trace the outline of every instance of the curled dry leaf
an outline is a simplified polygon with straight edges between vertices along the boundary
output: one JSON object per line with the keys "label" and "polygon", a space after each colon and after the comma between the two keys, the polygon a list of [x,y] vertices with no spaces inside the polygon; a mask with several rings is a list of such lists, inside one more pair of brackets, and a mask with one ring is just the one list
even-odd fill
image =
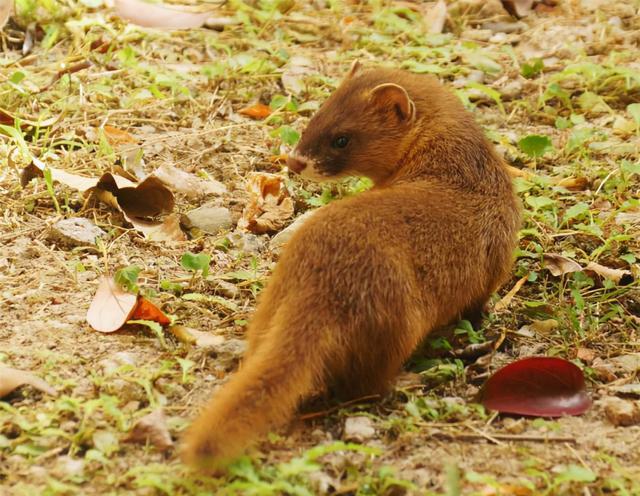
{"label": "curled dry leaf", "polygon": [[162,325],[167,325],[171,323],[171,319],[165,314],[155,305],[144,297],[138,297],[137,304],[131,316],[131,320],[145,320],[157,322]]}
{"label": "curled dry leaf", "polygon": [[556,417],[566,415],[579,415],[588,410],[592,403],[586,391],[583,372],[575,365],[567,360],[549,357],[530,357],[512,363],[500,369],[487,380],[480,393],[480,401],[486,408],[500,412],[533,416]]}
{"label": "curled dry leaf", "polygon": [[113,332],[121,328],[124,323],[129,320],[137,305],[137,295],[126,292],[116,283],[112,277],[103,276],[100,281],[99,287],[89,308],[87,314],[87,321],[92,328],[100,332],[107,333]]}
{"label": "curled dry leaf", "polygon": [[44,381],[35,375],[29,372],[0,365],[0,399],[12,392],[19,387],[25,385],[29,385],[42,392],[53,396],[57,396],[57,391]]}
{"label": "curled dry leaf", "polygon": [[543,255],[544,265],[554,276],[560,276],[569,273],[581,271],[582,267],[578,263],[571,259],[558,254],[549,253]]}
{"label": "curled dry leaf", "polygon": [[176,191],[184,194],[189,198],[198,198],[211,195],[219,195],[224,194],[227,190],[224,184],[214,180],[208,179],[202,179],[192,174],[167,164],[163,164],[151,174],[162,182]]}
{"label": "curled dry leaf", "polygon": [[135,24],[146,27],[184,29],[193,28],[197,28],[203,26],[207,20],[212,15],[212,11],[202,12],[188,10],[184,7],[171,6],[167,6],[160,4],[154,4],[141,0],[115,0],[114,8],[117,15],[122,18]]}
{"label": "curled dry leaf", "polygon": [[272,112],[271,108],[267,105],[260,103],[255,104],[244,108],[238,111],[239,114],[247,116],[254,119],[263,119],[269,116]]}
{"label": "curled dry leaf", "polygon": [[[183,241],[187,238],[180,228],[178,215],[166,217],[163,221],[149,220],[152,218],[172,213],[175,203],[174,195],[161,180],[154,176],[149,176],[139,183],[132,181],[129,173],[121,170],[120,174],[106,173],[97,179],[73,174],[60,169],[48,167],[51,172],[53,180],[79,191],[86,197],[92,196],[115,209],[121,211],[128,222],[152,241]],[[34,161],[21,172],[21,183],[23,187],[34,177],[42,177],[47,165],[34,157]]]}
{"label": "curled dry leaf", "polygon": [[165,416],[162,409],[157,409],[137,421],[127,439],[133,442],[144,443],[148,442],[161,451],[165,451],[172,447],[174,444],[168,429]]}
{"label": "curled dry leaf", "polygon": [[633,276],[629,270],[614,269],[592,262],[591,262],[585,267],[585,271],[592,272],[603,278],[608,279],[619,285],[626,285],[630,284],[634,281]]}
{"label": "curled dry leaf", "polygon": [[445,0],[438,0],[437,2],[430,4],[426,4],[424,8],[424,20],[425,26],[429,33],[437,34],[442,33],[445,25],[447,14],[447,8]]}
{"label": "curled dry leaf", "polygon": [[286,221],[292,217],[294,212],[293,202],[284,184],[283,178],[274,174],[260,173],[254,173],[249,178],[247,186],[250,195],[249,202],[245,208],[237,225],[241,228],[259,234],[274,232],[283,228]]}

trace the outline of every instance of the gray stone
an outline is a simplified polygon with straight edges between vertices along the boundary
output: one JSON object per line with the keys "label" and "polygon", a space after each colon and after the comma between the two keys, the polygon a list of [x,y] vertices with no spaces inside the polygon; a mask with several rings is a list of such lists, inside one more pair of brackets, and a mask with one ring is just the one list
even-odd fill
{"label": "gray stone", "polygon": [[204,205],[187,213],[183,218],[182,222],[187,228],[195,227],[205,232],[212,234],[216,234],[223,230],[228,229],[232,227],[232,220],[230,211],[227,208],[209,205]]}
{"label": "gray stone", "polygon": [[60,244],[73,247],[78,246],[94,245],[97,238],[107,234],[88,219],[80,217],[75,218],[65,219],[59,221],[52,226],[49,235],[50,239]]}
{"label": "gray stone", "polygon": [[237,231],[228,236],[228,238],[236,249],[246,253],[259,254],[265,243],[266,236],[259,236],[254,234]]}
{"label": "gray stone", "polygon": [[375,428],[372,421],[369,417],[361,416],[357,416],[355,417],[348,417],[345,422],[344,433],[344,439],[348,441],[362,442],[372,438],[375,436]]}

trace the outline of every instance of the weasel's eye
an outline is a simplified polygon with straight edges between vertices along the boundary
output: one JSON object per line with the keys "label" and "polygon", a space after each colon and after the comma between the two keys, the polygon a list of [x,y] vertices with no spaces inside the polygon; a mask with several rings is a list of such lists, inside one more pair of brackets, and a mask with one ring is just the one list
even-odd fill
{"label": "weasel's eye", "polygon": [[348,145],[349,141],[349,137],[341,135],[335,138],[332,143],[332,147],[337,148],[344,148]]}

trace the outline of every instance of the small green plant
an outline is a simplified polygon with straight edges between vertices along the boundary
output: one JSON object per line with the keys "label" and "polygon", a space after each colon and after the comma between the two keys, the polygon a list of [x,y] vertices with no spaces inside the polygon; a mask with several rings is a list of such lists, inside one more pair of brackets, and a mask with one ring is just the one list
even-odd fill
{"label": "small green plant", "polygon": [[533,135],[529,135],[518,141],[518,146],[522,152],[529,156],[529,157],[536,158],[540,157],[553,150],[553,145],[551,141],[547,136]]}
{"label": "small green plant", "polygon": [[43,172],[44,179],[47,191],[53,202],[57,213],[61,215],[61,208],[59,203],[56,197],[53,182],[52,172],[50,168],[46,168]]}
{"label": "small green plant", "polygon": [[300,138],[300,134],[296,130],[289,126],[283,125],[271,132],[271,136],[280,138],[283,144],[290,146],[294,146],[298,142]]}
{"label": "small green plant", "polygon": [[535,58],[521,65],[521,75],[526,78],[529,79],[533,78],[541,73],[544,68],[544,64],[542,58]]}
{"label": "small green plant", "polygon": [[132,293],[138,293],[140,288],[137,283],[139,274],[141,272],[141,268],[134,265],[122,268],[116,271],[115,275],[115,279],[116,283],[120,285],[124,289]]}
{"label": "small green plant", "polygon": [[183,268],[193,272],[193,275],[189,285],[191,286],[199,272],[201,272],[202,277],[205,278],[209,275],[209,268],[211,261],[211,256],[204,253],[195,254],[190,252],[184,253],[181,258],[181,264]]}

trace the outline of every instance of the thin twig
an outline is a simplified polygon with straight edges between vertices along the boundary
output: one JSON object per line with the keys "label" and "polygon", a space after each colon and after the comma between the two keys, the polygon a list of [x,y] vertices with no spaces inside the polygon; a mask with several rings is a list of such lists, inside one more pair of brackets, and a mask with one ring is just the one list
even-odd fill
{"label": "thin twig", "polygon": [[301,420],[307,420],[326,416],[345,407],[358,403],[365,402],[372,400],[379,399],[381,395],[375,394],[358,398],[345,402],[323,411],[315,412],[304,414],[298,417]]}

